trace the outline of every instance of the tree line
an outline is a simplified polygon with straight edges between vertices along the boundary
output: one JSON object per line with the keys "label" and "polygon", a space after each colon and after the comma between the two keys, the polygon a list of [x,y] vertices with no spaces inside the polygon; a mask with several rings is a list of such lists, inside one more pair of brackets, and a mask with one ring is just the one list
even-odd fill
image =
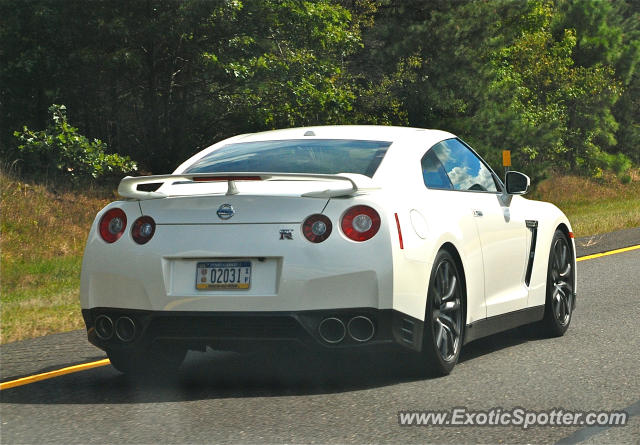
{"label": "tree line", "polygon": [[[156,174],[171,171],[185,158],[216,141],[240,133],[295,126],[330,124],[383,124],[445,129],[461,136],[497,167],[502,149],[511,149],[515,166],[536,177],[553,170],[595,176],[611,169],[628,180],[627,170],[640,159],[640,2],[629,0],[320,0],[312,1],[294,0],[0,0],[0,154],[4,161],[16,162],[23,171],[38,171],[54,163],[64,173],[86,171],[94,176],[136,168]],[[73,162],[93,167],[75,169]]]}

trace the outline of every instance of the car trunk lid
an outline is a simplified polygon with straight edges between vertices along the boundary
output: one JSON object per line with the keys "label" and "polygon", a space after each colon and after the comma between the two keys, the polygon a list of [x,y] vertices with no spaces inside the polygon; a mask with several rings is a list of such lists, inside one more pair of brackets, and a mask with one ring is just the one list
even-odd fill
{"label": "car trunk lid", "polygon": [[277,223],[301,223],[307,216],[317,213],[321,213],[329,199],[307,198],[299,196],[257,194],[243,195],[213,195],[209,194],[197,196],[178,196],[140,201],[142,213],[150,216],[159,224],[254,224]]}

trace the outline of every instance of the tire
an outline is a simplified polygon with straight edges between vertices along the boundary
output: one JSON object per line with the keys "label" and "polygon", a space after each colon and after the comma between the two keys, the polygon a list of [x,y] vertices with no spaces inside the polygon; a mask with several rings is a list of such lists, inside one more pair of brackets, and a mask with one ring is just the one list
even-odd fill
{"label": "tire", "polygon": [[448,375],[458,361],[464,337],[465,315],[465,299],[462,275],[452,255],[447,250],[440,250],[437,255],[430,276],[425,315],[421,361],[425,371],[429,374],[440,376]]}
{"label": "tire", "polygon": [[131,376],[164,376],[176,373],[185,358],[187,350],[183,349],[159,350],[113,349],[107,349],[107,354],[112,366],[122,373]]}
{"label": "tire", "polygon": [[564,335],[570,324],[575,301],[573,293],[575,273],[572,250],[565,234],[560,230],[556,230],[553,237],[549,257],[547,279],[545,309],[544,317],[540,325],[542,336],[557,337]]}

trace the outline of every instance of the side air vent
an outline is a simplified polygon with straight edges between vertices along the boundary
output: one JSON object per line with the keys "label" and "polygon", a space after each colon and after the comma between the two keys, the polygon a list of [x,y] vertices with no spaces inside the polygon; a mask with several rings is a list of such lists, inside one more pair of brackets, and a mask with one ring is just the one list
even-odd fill
{"label": "side air vent", "polygon": [[525,279],[525,285],[529,287],[531,278],[536,246],[538,225],[538,221],[530,220],[526,220],[526,225],[528,229],[532,231],[530,250],[528,262],[526,272]]}

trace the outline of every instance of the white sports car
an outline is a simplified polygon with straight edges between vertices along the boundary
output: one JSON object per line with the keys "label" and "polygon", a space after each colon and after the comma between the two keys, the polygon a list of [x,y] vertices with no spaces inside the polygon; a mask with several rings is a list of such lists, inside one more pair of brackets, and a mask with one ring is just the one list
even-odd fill
{"label": "white sports car", "polygon": [[296,342],[323,352],[390,345],[412,351],[424,368],[441,375],[449,373],[457,362],[463,343],[535,321],[547,335],[561,336],[567,330],[575,303],[576,282],[575,249],[571,226],[565,215],[552,204],[524,199],[530,178],[513,170],[506,174],[506,186],[476,152],[453,134],[435,130],[374,126],[327,126],[280,130],[237,136],[220,142],[194,155],[169,175],[123,178],[117,191],[125,199],[111,203],[98,213],[89,235],[83,261],[80,299],[90,342],[106,351],[114,367],[125,373],[179,366],[188,349],[244,350],[279,342]]}

